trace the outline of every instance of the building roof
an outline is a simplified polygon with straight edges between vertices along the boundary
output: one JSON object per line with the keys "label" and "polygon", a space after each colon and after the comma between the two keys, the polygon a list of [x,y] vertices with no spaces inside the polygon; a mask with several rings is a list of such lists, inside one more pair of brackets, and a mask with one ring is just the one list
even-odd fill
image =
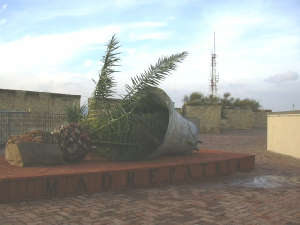
{"label": "building roof", "polygon": [[40,94],[40,93],[52,95],[57,96],[61,96],[61,97],[65,96],[74,97],[79,97],[80,99],[81,95],[65,94],[60,93],[46,92],[29,91],[25,90],[21,90],[5,89],[0,89],[0,93],[3,92],[7,92],[5,93],[10,92],[10,93],[15,92],[25,92],[26,95],[26,93],[29,94]]}

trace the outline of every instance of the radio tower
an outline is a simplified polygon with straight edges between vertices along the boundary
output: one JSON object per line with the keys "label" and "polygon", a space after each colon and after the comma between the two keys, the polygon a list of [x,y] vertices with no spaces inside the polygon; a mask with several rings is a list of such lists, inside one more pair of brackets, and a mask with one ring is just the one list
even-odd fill
{"label": "radio tower", "polygon": [[219,80],[219,77],[216,72],[216,57],[215,40],[215,31],[214,34],[214,46],[213,51],[211,55],[211,71],[210,86],[211,94],[212,96],[216,96],[217,94],[217,84]]}

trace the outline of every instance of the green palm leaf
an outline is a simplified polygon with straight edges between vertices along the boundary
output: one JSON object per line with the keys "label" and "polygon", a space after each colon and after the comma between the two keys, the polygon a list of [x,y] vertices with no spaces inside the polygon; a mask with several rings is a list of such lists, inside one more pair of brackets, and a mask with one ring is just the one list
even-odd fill
{"label": "green palm leaf", "polygon": [[[114,89],[116,83],[113,77],[119,62],[119,43],[114,35],[108,43],[106,53],[102,60],[103,64],[94,93],[94,103],[95,109],[101,111],[94,119],[90,126],[92,135],[93,142],[99,147],[99,151],[111,156],[109,157],[124,159],[141,158],[149,149],[153,149],[153,139],[155,141],[160,134],[164,134],[166,126],[160,127],[161,123],[156,122],[163,117],[168,114],[159,112],[153,113],[149,111],[150,106],[143,99],[147,94],[148,87],[156,87],[173,71],[177,68],[177,63],[181,63],[188,53],[184,52],[165,57],[160,57],[155,65],[150,65],[147,70],[131,79],[131,84],[126,86],[126,94],[122,98],[120,103],[116,104],[111,104],[111,98],[115,94]],[[147,108],[148,112],[141,112],[141,108],[143,109]],[[162,121],[168,121],[164,117]],[[145,139],[144,135],[148,136]]]}
{"label": "green palm leaf", "polygon": [[117,67],[120,60],[119,56],[120,52],[116,52],[120,46],[119,47],[119,42],[116,38],[114,34],[111,39],[107,45],[107,48],[105,56],[104,55],[102,59],[103,65],[99,75],[99,79],[96,85],[96,87],[94,93],[94,102],[96,106],[104,104],[106,104],[108,99],[109,98],[113,96],[114,92],[113,88],[114,88],[116,83],[115,82],[113,75],[113,73],[118,72],[120,72],[115,69]]}
{"label": "green palm leaf", "polygon": [[148,87],[157,87],[160,83],[163,80],[173,71],[177,68],[177,63],[182,62],[187,55],[187,52],[181,52],[183,53],[174,54],[168,57],[159,58],[157,62],[154,66],[150,65],[148,69],[141,74],[131,78],[131,85],[126,85],[126,89],[127,93],[123,99],[123,103],[127,104],[131,104],[136,102],[144,96],[145,92]]}

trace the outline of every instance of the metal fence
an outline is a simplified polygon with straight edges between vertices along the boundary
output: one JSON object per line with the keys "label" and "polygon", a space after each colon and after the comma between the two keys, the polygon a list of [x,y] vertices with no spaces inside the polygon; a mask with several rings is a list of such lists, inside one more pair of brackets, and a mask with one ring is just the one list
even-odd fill
{"label": "metal fence", "polygon": [[51,131],[57,128],[65,122],[65,114],[49,113],[27,112],[0,112],[0,145],[5,144],[9,136],[22,134],[28,131],[33,130]]}

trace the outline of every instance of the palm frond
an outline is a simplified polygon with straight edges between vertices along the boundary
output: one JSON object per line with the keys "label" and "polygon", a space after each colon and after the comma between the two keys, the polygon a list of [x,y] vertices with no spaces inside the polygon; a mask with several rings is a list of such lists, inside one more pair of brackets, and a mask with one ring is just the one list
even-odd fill
{"label": "palm frond", "polygon": [[114,92],[113,88],[114,88],[116,83],[115,82],[113,77],[113,73],[118,72],[115,68],[117,67],[120,60],[119,56],[117,56],[121,53],[117,51],[120,46],[119,47],[119,42],[116,38],[114,34],[109,42],[108,41],[106,53],[103,57],[102,59],[103,65],[100,72],[99,77],[94,93],[95,104],[97,105],[106,103],[107,99],[113,96]]}
{"label": "palm frond", "polygon": [[159,58],[157,62],[154,66],[150,65],[148,69],[141,74],[131,78],[131,85],[126,85],[126,91],[127,93],[122,101],[130,104],[139,100],[143,95],[148,87],[154,87],[158,86],[160,82],[166,78],[171,72],[177,68],[177,63],[181,63],[186,56],[187,56],[187,52],[181,52],[183,53],[174,54],[168,57]]}
{"label": "palm frond", "polygon": [[[112,158],[127,160],[142,158],[154,149],[159,144],[166,131],[168,122],[168,111],[163,107],[154,102],[150,102],[145,101],[149,93],[148,87],[156,87],[173,71],[177,68],[177,64],[181,62],[187,56],[187,52],[183,52],[166,57],[159,58],[156,64],[150,65],[147,70],[131,79],[131,84],[126,86],[126,94],[122,97],[121,102],[114,104],[110,99],[114,94],[115,81],[113,77],[119,62],[119,43],[113,35],[107,46],[106,54],[102,59],[103,65],[99,75],[99,80],[96,84],[94,95],[93,106],[96,106],[97,113],[92,122],[89,124],[92,141],[97,147],[99,152]],[[152,111],[156,106],[160,110]]]}
{"label": "palm frond", "polygon": [[81,121],[82,120],[87,117],[87,113],[88,107],[87,109],[87,104],[83,104],[82,106],[78,106],[77,104],[73,104],[65,107],[65,111],[66,119],[68,123],[77,123]]}

